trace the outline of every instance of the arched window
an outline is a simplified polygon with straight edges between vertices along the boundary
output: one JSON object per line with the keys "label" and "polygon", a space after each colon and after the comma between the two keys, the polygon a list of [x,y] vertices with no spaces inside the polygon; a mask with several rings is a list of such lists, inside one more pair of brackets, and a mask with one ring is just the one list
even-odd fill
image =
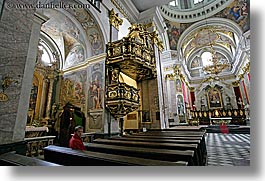
{"label": "arched window", "polygon": [[204,1],[205,0],[193,0],[193,3],[196,4],[197,4]]}
{"label": "arched window", "polygon": [[127,36],[127,35],[129,31],[128,29],[131,25],[129,21],[125,18],[122,18],[123,22],[121,26],[119,27],[118,38],[119,40],[126,36]]}
{"label": "arched window", "polygon": [[201,57],[202,59],[203,67],[210,65],[212,65],[212,60],[211,62],[212,58],[212,53],[207,51],[203,53],[202,53]]}
{"label": "arched window", "polygon": [[175,0],[168,3],[170,4],[168,5],[173,6],[178,6],[178,0]]}
{"label": "arched window", "polygon": [[40,63],[44,65],[45,66],[50,66],[56,61],[53,54],[51,49],[45,42],[41,40],[39,43],[38,48],[37,63]]}

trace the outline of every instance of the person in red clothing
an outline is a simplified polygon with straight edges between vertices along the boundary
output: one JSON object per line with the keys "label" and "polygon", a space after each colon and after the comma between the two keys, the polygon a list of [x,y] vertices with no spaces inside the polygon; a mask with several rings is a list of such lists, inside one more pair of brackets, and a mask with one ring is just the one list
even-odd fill
{"label": "person in red clothing", "polygon": [[76,126],[75,129],[74,134],[71,138],[69,142],[69,147],[73,149],[83,150],[87,150],[86,149],[84,145],[82,139],[81,141],[81,136],[83,132],[83,127],[81,126]]}

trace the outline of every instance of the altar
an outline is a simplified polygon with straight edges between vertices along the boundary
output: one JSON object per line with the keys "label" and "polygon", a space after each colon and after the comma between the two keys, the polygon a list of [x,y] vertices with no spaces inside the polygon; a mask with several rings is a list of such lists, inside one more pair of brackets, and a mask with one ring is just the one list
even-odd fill
{"label": "altar", "polygon": [[213,123],[216,124],[221,125],[222,124],[226,124],[226,125],[230,123],[231,123],[232,119],[232,117],[218,117],[220,118],[215,117],[214,118],[210,118],[210,125],[213,125]]}
{"label": "altar", "polygon": [[219,125],[220,123],[238,125],[246,125],[245,117],[246,119],[245,110],[243,109],[230,109],[226,110],[222,109],[216,109],[214,110],[203,111],[199,110],[191,111],[190,110],[192,119],[197,121],[199,124],[200,125],[215,125],[213,124]]}

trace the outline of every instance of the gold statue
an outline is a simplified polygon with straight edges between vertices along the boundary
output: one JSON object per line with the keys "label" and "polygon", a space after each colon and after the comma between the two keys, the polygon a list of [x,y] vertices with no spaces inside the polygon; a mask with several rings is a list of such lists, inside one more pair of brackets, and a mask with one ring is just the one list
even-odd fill
{"label": "gold statue", "polygon": [[110,24],[118,30],[120,25],[122,25],[123,21],[122,19],[118,17],[118,12],[116,15],[115,13],[113,7],[111,11],[110,10],[109,20]]}

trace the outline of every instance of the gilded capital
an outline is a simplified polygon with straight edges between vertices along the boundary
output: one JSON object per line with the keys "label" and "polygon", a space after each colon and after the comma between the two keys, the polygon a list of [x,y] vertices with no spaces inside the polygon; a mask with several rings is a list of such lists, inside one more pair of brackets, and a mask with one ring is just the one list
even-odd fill
{"label": "gilded capital", "polygon": [[195,87],[190,87],[190,92],[195,92]]}
{"label": "gilded capital", "polygon": [[174,73],[172,74],[166,74],[165,78],[169,80],[175,80],[175,76]]}
{"label": "gilded capital", "polygon": [[238,80],[234,82],[232,82],[233,87],[238,87],[239,85],[239,80]]}
{"label": "gilded capital", "polygon": [[110,24],[118,30],[119,30],[119,26],[122,25],[123,21],[122,19],[118,17],[118,13],[116,13],[115,14],[114,9],[111,9],[109,17],[109,20]]}

